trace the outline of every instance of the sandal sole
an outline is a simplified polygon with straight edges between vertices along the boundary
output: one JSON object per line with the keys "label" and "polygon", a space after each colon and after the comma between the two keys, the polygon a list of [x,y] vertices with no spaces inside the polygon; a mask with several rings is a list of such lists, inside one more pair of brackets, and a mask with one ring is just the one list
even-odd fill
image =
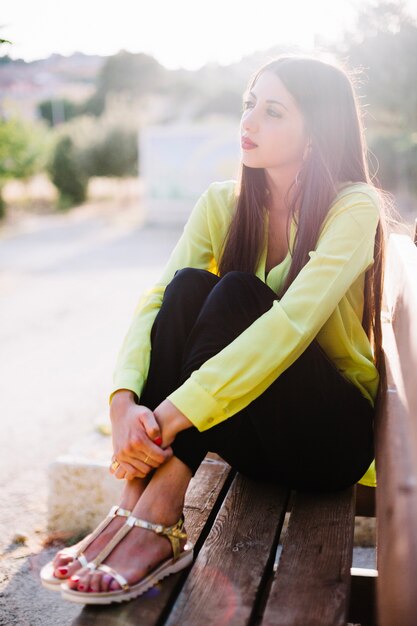
{"label": "sandal sole", "polygon": [[190,543],[190,548],[183,551],[176,561],[171,558],[165,561],[145,578],[138,583],[130,587],[129,591],[120,590],[108,592],[100,592],[96,593],[90,592],[81,592],[70,589],[65,582],[60,585],[61,594],[62,598],[76,603],[85,604],[109,604],[113,602],[124,602],[136,598],[144,593],[168,575],[175,573],[191,565],[193,561],[193,547]]}

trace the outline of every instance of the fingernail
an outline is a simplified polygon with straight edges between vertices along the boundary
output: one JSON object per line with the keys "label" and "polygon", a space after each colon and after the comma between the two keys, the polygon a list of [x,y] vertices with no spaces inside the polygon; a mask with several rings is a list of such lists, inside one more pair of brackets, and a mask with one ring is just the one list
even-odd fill
{"label": "fingernail", "polygon": [[155,444],[160,446],[162,443],[162,437],[157,437],[157,438],[153,440]]}
{"label": "fingernail", "polygon": [[64,567],[59,567],[58,570],[59,573],[64,575],[68,573],[68,569]]}

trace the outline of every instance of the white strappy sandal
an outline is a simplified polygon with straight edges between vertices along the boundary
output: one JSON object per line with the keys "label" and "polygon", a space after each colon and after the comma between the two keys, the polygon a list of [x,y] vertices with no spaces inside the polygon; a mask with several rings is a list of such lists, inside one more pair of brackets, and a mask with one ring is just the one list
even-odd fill
{"label": "white strappy sandal", "polygon": [[[115,505],[110,510],[106,517],[96,528],[93,532],[87,535],[76,549],[63,549],[67,552],[61,556],[71,556],[73,560],[61,566],[64,567],[71,564],[77,559],[81,566],[87,566],[88,561],[84,553],[86,549],[92,542],[108,525],[116,516],[129,518],[131,511]],[[53,566],[53,559],[40,569],[40,577],[43,586],[50,590],[56,591],[60,591],[60,586],[66,578],[58,578],[54,576],[54,572],[57,566]]]}
{"label": "white strappy sandal", "polygon": [[[132,515],[127,519],[125,523],[96,557],[86,567],[92,570],[101,570],[111,575],[123,588],[119,590],[92,592],[84,592],[69,588],[68,582],[64,582],[60,585],[62,597],[70,601],[83,604],[109,604],[113,602],[121,602],[130,600],[142,594],[166,576],[179,571],[191,565],[193,560],[193,551],[194,545],[188,541],[180,551],[180,539],[187,539],[187,533],[183,531],[184,515],[182,514],[180,519],[175,525],[167,526],[152,523],[138,518]],[[173,556],[161,562],[144,578],[135,584],[129,585],[126,579],[115,570],[102,562],[112,551],[115,547],[134,526],[138,526],[168,537],[172,545]]]}

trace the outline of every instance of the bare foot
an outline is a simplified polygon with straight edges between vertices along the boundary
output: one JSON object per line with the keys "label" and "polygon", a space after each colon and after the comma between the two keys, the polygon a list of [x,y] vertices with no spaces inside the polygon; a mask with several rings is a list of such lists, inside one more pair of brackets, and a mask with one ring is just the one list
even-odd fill
{"label": "bare foot", "polygon": [[[73,545],[58,551],[53,560],[54,570],[54,576],[65,580],[76,572],[81,568],[80,562],[71,555],[83,540]],[[108,525],[94,540],[85,550],[84,553],[88,561],[92,560],[103,548],[125,522],[128,517],[116,516]],[[136,478],[130,481],[125,481],[125,486],[119,506],[124,509],[133,510],[146,486],[149,481],[149,477],[143,478]]]}

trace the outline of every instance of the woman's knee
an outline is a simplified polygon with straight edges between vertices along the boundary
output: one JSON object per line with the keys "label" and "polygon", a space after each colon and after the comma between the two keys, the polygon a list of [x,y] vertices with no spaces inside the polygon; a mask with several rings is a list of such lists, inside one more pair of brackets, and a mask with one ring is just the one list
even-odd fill
{"label": "woman's knee", "polygon": [[252,311],[256,318],[270,308],[271,305],[276,296],[275,292],[265,283],[254,274],[242,271],[235,270],[229,272],[222,277],[210,294],[207,303],[210,309],[215,308],[228,311]]}
{"label": "woman's knee", "polygon": [[179,285],[186,287],[188,289],[196,284],[204,282],[215,282],[218,277],[211,272],[203,269],[191,267],[186,267],[178,270],[175,273],[167,288],[174,286],[178,288]]}
{"label": "woman's knee", "polygon": [[194,293],[196,289],[204,289],[204,291],[210,290],[216,283],[219,279],[217,276],[207,270],[190,267],[187,267],[177,270],[165,290],[164,298],[174,295],[177,297],[188,296]]}
{"label": "woman's knee", "polygon": [[228,285],[236,283],[239,284],[256,282],[260,280],[256,275],[250,272],[243,271],[237,270],[233,270],[228,272],[221,278],[221,282]]}

